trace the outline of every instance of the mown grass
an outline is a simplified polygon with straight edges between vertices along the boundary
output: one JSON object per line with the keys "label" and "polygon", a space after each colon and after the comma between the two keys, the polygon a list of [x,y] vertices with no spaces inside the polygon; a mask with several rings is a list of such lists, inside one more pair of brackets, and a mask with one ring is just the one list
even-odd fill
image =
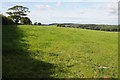
{"label": "mown grass", "polygon": [[[15,78],[20,78],[18,77],[25,78],[42,78],[46,77],[53,78],[118,78],[118,33],[116,32],[110,32],[98,31],[81,29],[73,28],[62,28],[54,26],[44,27],[46,26],[38,26],[22,25],[14,26],[10,25],[8,26],[3,26],[3,77],[6,78],[10,78],[8,77]],[[101,67],[107,67],[105,68],[99,68]]]}

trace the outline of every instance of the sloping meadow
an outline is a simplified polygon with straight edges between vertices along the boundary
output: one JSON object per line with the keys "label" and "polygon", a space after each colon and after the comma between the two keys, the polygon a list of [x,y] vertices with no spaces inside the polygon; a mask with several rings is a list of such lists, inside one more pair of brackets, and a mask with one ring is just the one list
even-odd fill
{"label": "sloping meadow", "polygon": [[9,78],[9,77],[13,78],[17,78],[21,77],[26,78],[42,78],[46,77],[50,78],[117,78],[118,76],[118,34],[119,33],[115,32],[95,31],[75,28],[68,28],[52,26],[47,26],[49,27],[43,26],[22,25],[17,26],[13,27],[7,26],[3,26],[3,77],[5,78]]}

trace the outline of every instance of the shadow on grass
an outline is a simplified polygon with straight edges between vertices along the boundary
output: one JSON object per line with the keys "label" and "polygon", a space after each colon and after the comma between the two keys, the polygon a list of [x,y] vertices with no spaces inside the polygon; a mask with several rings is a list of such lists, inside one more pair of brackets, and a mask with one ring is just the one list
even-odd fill
{"label": "shadow on grass", "polygon": [[49,63],[42,61],[40,61],[31,57],[32,56],[30,55],[35,53],[33,52],[28,51],[29,45],[25,42],[28,42],[24,39],[22,38],[25,36],[23,31],[15,25],[11,25],[7,26],[3,26],[2,31],[2,40],[3,42],[2,47],[2,51],[3,57],[2,55],[3,66],[2,64],[3,70],[2,72],[3,76],[2,74],[3,79],[6,78],[53,78],[49,75],[52,75],[52,69],[54,69],[54,64]]}

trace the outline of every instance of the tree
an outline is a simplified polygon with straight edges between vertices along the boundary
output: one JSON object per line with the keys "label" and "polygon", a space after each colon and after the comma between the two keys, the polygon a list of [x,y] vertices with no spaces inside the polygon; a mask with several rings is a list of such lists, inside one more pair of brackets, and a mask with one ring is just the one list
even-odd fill
{"label": "tree", "polygon": [[65,25],[63,24],[57,24],[58,27],[65,27]]}
{"label": "tree", "polygon": [[35,22],[34,25],[43,25],[39,22]]}
{"label": "tree", "polygon": [[37,22],[35,22],[34,25],[37,25]]}
{"label": "tree", "polygon": [[8,9],[8,12],[6,12],[9,16],[7,17],[10,17],[15,23],[19,23],[22,17],[27,16],[27,14],[29,11],[30,13],[29,8],[18,5],[17,5],[15,6],[14,6]]}
{"label": "tree", "polygon": [[32,21],[27,17],[21,17],[21,18],[20,22],[21,20],[21,24],[32,24]]}
{"label": "tree", "polygon": [[38,24],[39,25],[41,25],[40,21]]}

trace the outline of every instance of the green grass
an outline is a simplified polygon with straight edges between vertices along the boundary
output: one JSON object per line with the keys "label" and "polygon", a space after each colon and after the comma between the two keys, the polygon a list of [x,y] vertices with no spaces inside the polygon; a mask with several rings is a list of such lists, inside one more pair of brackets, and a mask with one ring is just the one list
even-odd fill
{"label": "green grass", "polygon": [[[44,77],[55,78],[118,78],[118,33],[116,32],[110,32],[98,31],[81,29],[73,28],[62,28],[54,26],[47,27],[43,26],[20,25],[19,25],[17,26],[3,26],[3,77],[6,78],[10,78],[8,77],[15,78],[20,78],[18,77],[27,78],[40,78]],[[101,66],[108,67],[106,68],[98,68]]]}

